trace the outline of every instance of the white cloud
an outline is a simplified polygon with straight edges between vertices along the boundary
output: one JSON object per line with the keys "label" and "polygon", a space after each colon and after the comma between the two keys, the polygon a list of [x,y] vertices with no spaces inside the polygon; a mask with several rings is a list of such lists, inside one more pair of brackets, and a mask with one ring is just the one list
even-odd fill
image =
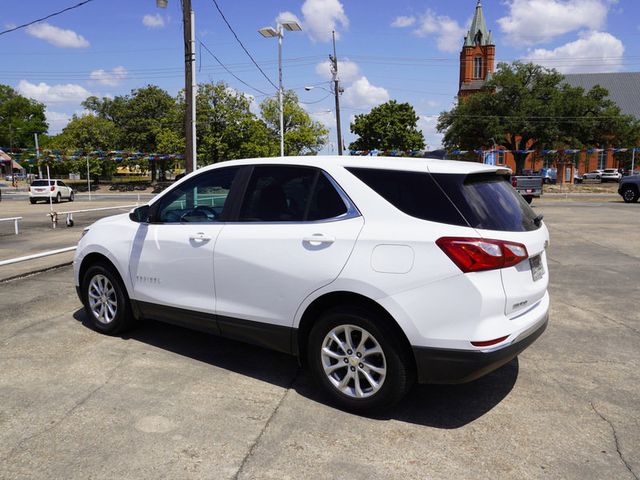
{"label": "white cloud", "polygon": [[32,36],[46,41],[55,46],[63,48],[85,48],[90,46],[89,42],[82,36],[71,30],[67,30],[56,27],[45,22],[41,22],[28,26],[25,31]]}
{"label": "white cloud", "polygon": [[79,103],[92,94],[81,85],[73,84],[69,84],[49,85],[43,82],[36,84],[31,83],[26,80],[21,80],[17,87],[18,91],[25,96],[44,103]]}
{"label": "white cloud", "polygon": [[416,20],[415,16],[397,16],[391,24],[392,27],[401,28],[412,26],[416,21]]}
{"label": "white cloud", "polygon": [[502,30],[507,36],[509,41],[522,45],[531,45],[549,41],[558,36],[574,31],[585,29],[597,30],[604,26],[609,8],[616,0],[506,0],[506,5],[509,11],[508,15],[499,19],[498,22]]}
{"label": "white cloud", "polygon": [[[343,82],[350,82],[359,77],[359,66],[354,62],[346,59],[343,61],[338,60],[338,69],[339,79]],[[327,60],[316,65],[315,70],[317,74],[327,79],[332,79],[331,66],[331,62]]]}
{"label": "white cloud", "polygon": [[436,129],[437,121],[437,117],[433,116],[429,116],[421,115],[417,123],[418,128],[422,131],[427,145],[426,149],[432,150],[440,148],[442,144],[443,134],[438,133]]}
{"label": "white cloud", "polygon": [[545,66],[555,68],[563,73],[584,72],[603,72],[618,71],[622,69],[621,61],[624,53],[624,45],[618,38],[606,32],[592,32],[581,33],[579,39],[551,50],[543,49],[535,49],[529,53],[526,59]]}
{"label": "white cloud", "polygon": [[389,99],[389,93],[385,88],[372,85],[365,76],[362,76],[344,91],[343,96],[344,104],[351,107],[360,108],[368,108],[387,102]]}
{"label": "white cloud", "polygon": [[45,113],[47,121],[49,125],[49,134],[56,134],[60,132],[67,124],[71,119],[71,115],[61,112],[57,112],[47,109]]}
{"label": "white cloud", "polygon": [[163,28],[165,25],[165,21],[163,17],[158,13],[154,14],[147,14],[143,16],[142,21],[143,25],[148,28],[155,29]]}
{"label": "white cloud", "polygon": [[466,29],[459,25],[457,21],[443,15],[437,15],[433,10],[428,10],[419,19],[418,27],[414,31],[415,34],[421,37],[432,35],[436,36],[438,50],[445,52],[455,52],[459,51],[464,37],[466,33]]}
{"label": "white cloud", "polygon": [[90,79],[104,85],[112,86],[116,86],[122,82],[126,77],[128,73],[125,67],[121,66],[117,66],[110,71],[106,71],[103,69],[93,70],[90,74]]}
{"label": "white cloud", "polygon": [[342,3],[338,0],[306,0],[302,6],[301,10],[304,18],[304,28],[312,40],[326,42],[331,41],[331,32],[336,30],[336,38],[339,38],[338,25],[347,28],[349,24],[349,18],[345,15]]}

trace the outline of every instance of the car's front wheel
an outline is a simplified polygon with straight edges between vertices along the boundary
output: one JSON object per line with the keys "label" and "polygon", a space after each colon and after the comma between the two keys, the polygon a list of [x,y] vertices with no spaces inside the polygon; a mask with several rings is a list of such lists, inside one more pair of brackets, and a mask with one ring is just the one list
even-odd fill
{"label": "car's front wheel", "polygon": [[413,384],[413,372],[410,354],[392,329],[385,325],[389,320],[365,309],[342,307],[327,312],[320,317],[310,332],[307,352],[309,365],[316,381],[333,402],[342,408],[354,411],[373,411],[382,409],[392,405],[401,399]]}
{"label": "car's front wheel", "polygon": [[640,194],[638,189],[631,186],[627,186],[623,188],[621,194],[623,199],[625,203],[633,203],[637,202],[640,197]]}
{"label": "car's front wheel", "polygon": [[129,299],[126,293],[125,288],[117,274],[112,267],[101,263],[90,266],[82,279],[82,296],[85,310],[94,328],[103,333],[113,335],[120,333],[131,327],[134,321]]}

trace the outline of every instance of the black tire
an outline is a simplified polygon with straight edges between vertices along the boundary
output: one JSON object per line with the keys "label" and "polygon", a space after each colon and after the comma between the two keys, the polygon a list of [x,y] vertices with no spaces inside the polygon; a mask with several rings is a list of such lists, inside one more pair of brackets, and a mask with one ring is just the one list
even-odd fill
{"label": "black tire", "polygon": [[36,199],[32,198],[30,198],[30,202],[31,204],[35,204],[37,201]]}
{"label": "black tire", "polygon": [[72,191],[69,196],[69,202],[73,202],[74,200],[75,195],[73,191]]}
{"label": "black tire", "polygon": [[531,196],[524,196],[525,201],[529,204],[531,204],[533,200],[533,197]]}
{"label": "black tire", "polygon": [[55,198],[54,201],[54,203],[60,203],[61,199],[61,195],[62,194],[58,193]]}
{"label": "black tire", "polygon": [[[133,327],[135,322],[128,296],[120,278],[111,265],[96,263],[88,268],[82,279],[81,292],[85,311],[93,327],[99,332],[110,335],[116,335]],[[101,292],[93,287],[105,285],[103,300],[96,299],[96,295]],[[102,300],[115,303],[115,308],[110,309]],[[107,312],[103,318],[98,315],[97,311]],[[90,287],[91,295],[95,300],[93,306],[90,298]],[[100,303],[102,303],[102,309],[100,309]]]}
{"label": "black tire", "polygon": [[[315,380],[333,404],[348,411],[365,412],[374,412],[390,407],[401,399],[414,383],[414,374],[413,363],[407,348],[388,324],[390,320],[366,309],[353,307],[339,307],[326,312],[318,318],[309,335],[307,349],[308,364]],[[329,336],[330,332],[339,332],[344,328],[350,328],[351,345],[357,349],[345,352]],[[340,390],[332,381],[338,382],[350,376],[344,388],[353,391],[346,393]],[[332,351],[333,346],[342,358],[338,359],[323,354],[327,349]],[[381,348],[382,355],[376,353],[366,354],[375,344]],[[366,378],[364,371],[374,380],[381,381],[376,389]],[[330,373],[325,373],[324,363],[335,361],[329,366],[336,368]],[[346,347],[346,331],[336,334]],[[369,368],[374,367],[384,372],[384,377]],[[360,342],[367,333],[371,338],[365,342]],[[360,391],[356,390],[356,375]]]}
{"label": "black tire", "polygon": [[636,203],[640,197],[639,189],[632,186],[624,186],[621,192],[621,195],[625,203]]}

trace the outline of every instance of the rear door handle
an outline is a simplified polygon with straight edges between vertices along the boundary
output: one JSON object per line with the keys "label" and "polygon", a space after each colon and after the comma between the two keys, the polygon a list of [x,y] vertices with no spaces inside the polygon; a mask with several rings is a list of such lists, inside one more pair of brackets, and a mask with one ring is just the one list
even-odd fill
{"label": "rear door handle", "polygon": [[194,240],[205,241],[211,240],[211,238],[210,236],[206,236],[203,232],[198,232],[198,233],[190,235],[189,238],[190,240]]}
{"label": "rear door handle", "polygon": [[335,242],[335,237],[329,236],[327,236],[323,234],[312,234],[314,235],[304,237],[302,242],[315,243],[325,243],[330,244]]}

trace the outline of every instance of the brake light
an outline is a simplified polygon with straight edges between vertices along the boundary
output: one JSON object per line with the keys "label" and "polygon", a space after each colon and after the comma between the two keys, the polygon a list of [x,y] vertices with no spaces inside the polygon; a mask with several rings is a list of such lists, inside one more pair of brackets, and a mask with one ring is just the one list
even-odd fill
{"label": "brake light", "polygon": [[459,237],[442,237],[435,242],[451,260],[465,273],[497,269],[513,266],[528,258],[528,253],[526,247],[519,243],[490,239]]}
{"label": "brake light", "polygon": [[518,183],[517,177],[516,176],[512,176],[511,179],[511,183],[514,188],[517,187]]}
{"label": "brake light", "polygon": [[51,186],[50,189],[51,192],[54,192],[55,188],[55,186]]}

